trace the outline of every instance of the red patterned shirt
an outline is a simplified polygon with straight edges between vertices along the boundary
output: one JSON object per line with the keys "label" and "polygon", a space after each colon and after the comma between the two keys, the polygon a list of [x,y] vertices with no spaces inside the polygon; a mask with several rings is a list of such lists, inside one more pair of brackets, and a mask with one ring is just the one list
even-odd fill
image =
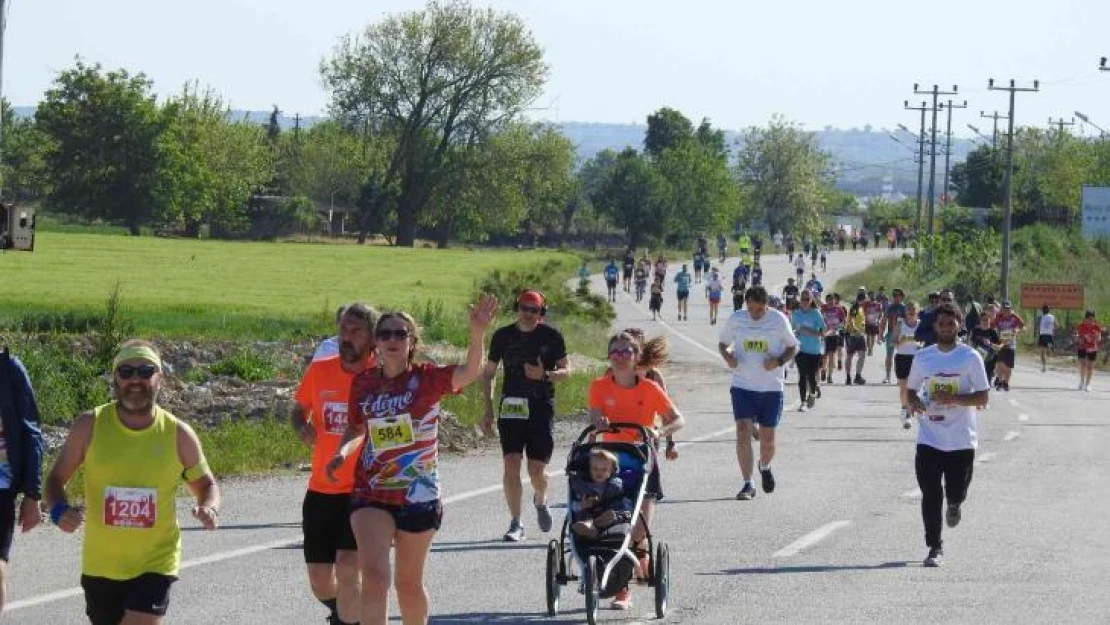
{"label": "red patterned shirt", "polygon": [[441,397],[454,391],[451,384],[456,365],[438,366],[430,364],[414,364],[404,373],[394,378],[386,378],[379,367],[365,371],[353,379],[347,418],[353,424],[366,426],[366,438],[356,471],[353,495],[356,501],[401,506],[434,501],[440,498],[437,469],[438,451],[438,427]]}

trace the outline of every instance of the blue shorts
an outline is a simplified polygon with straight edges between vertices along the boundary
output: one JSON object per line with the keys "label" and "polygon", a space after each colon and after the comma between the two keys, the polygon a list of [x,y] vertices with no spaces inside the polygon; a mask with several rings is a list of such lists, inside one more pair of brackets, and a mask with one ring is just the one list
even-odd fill
{"label": "blue shorts", "polygon": [[748,420],[754,420],[760,427],[777,427],[781,419],[784,405],[784,393],[778,391],[764,392],[752,391],[732,386],[730,390],[734,417],[735,421]]}

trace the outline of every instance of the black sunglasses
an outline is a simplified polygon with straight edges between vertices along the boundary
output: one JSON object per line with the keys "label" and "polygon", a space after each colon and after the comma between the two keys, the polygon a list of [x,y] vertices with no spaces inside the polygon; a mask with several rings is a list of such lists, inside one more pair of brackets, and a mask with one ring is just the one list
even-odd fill
{"label": "black sunglasses", "polygon": [[520,312],[532,314],[538,314],[541,312],[541,308],[533,306],[519,306],[518,308]]}
{"label": "black sunglasses", "polygon": [[382,330],[378,330],[375,335],[376,339],[382,341],[393,339],[402,340],[406,340],[410,334],[408,329],[396,329],[394,330],[384,329]]}
{"label": "black sunglasses", "polygon": [[152,378],[154,374],[158,372],[158,367],[152,364],[138,365],[129,365],[125,364],[117,367],[116,372],[121,379],[131,379],[137,374],[142,380],[148,380]]}

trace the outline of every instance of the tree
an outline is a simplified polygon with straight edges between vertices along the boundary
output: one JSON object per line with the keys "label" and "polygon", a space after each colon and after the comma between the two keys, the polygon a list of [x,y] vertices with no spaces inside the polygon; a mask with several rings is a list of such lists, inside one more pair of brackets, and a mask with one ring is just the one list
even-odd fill
{"label": "tree", "polygon": [[831,185],[832,181],[828,173],[831,156],[819,148],[814,133],[804,131],[795,124],[776,116],[766,128],[751,127],[745,132],[739,153],[737,173],[746,202],[758,211],[771,231],[777,231],[816,234],[820,227],[820,211],[823,201],[823,189]]}
{"label": "tree", "polygon": [[396,186],[397,245],[413,246],[418,220],[432,198],[446,180],[451,147],[483,139],[495,129],[517,117],[539,94],[548,72],[542,53],[523,23],[516,15],[475,8],[461,2],[431,2],[424,10],[393,15],[354,36],[344,37],[320,69],[331,98],[329,108],[335,118],[349,127],[374,135],[385,134],[395,138],[394,148],[383,172],[372,172],[380,187]]}
{"label": "tree", "polygon": [[1004,201],[1003,194],[1004,163],[1001,153],[987,146],[980,146],[968,154],[965,162],[955,164],[951,171],[951,184],[957,195],[959,203],[964,206],[986,208],[999,205]]}
{"label": "tree", "polygon": [[0,102],[3,129],[0,138],[0,191],[5,199],[24,201],[37,199],[46,192],[46,169],[45,156],[48,139],[40,132],[33,119],[17,119],[6,98]]}
{"label": "tree", "polygon": [[715,151],[712,145],[707,147],[699,141],[688,140],[664,150],[655,161],[654,166],[664,184],[662,198],[667,206],[665,213],[668,217],[665,234],[674,237],[692,238],[698,234],[718,233],[732,229],[739,202],[738,189],[725,157]]}
{"label": "tree", "polygon": [[51,188],[46,200],[48,205],[62,212],[75,212],[90,218],[103,218],[124,221],[132,235],[138,235],[142,224],[147,223],[157,211],[158,174],[165,157],[159,140],[167,124],[150,92],[151,82],[142,74],[132,76],[125,69],[104,73],[99,64],[90,66],[78,60],[75,68],[61,72],[36,112],[36,125],[50,140],[45,156]]}
{"label": "tree", "polygon": [[665,150],[692,138],[694,134],[693,123],[679,111],[668,107],[664,107],[647,117],[647,128],[644,141],[644,151],[653,158],[659,158]]}
{"label": "tree", "polygon": [[630,250],[638,248],[646,236],[662,237],[667,219],[663,183],[647,159],[632,148],[627,148],[612,160],[607,169],[601,172],[590,193],[590,200],[599,211],[609,217],[614,225],[626,231]]}

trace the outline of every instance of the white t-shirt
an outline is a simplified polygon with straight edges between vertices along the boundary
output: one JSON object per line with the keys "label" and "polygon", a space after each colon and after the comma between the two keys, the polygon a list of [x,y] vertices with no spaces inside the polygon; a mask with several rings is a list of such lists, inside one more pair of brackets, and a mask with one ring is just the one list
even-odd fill
{"label": "white t-shirt", "polygon": [[795,264],[796,268],[804,270],[805,266],[805,261],[804,257],[800,256],[796,257]]}
{"label": "white t-shirt", "polygon": [[759,320],[754,320],[746,309],[734,312],[722,328],[719,337],[719,342],[733,348],[738,364],[732,373],[731,385],[751,391],[762,392],[783,392],[784,378],[782,366],[769,371],[765,370],[763,364],[767,357],[778,357],[791,347],[797,347],[799,343],[786,316],[775,309],[768,308]]}
{"label": "white t-shirt", "polygon": [[921,350],[915,356],[907,382],[908,389],[917,391],[928,410],[920,415],[917,442],[941,451],[952,451],[977,448],[976,409],[968,406],[939,406],[930,404],[929,395],[937,389],[947,387],[962,394],[988,390],[990,386],[981,356],[971,347],[957,343],[951,351],[941,352],[935,344]]}
{"label": "white t-shirt", "polygon": [[709,278],[706,279],[706,286],[711,294],[720,295],[723,290],[723,285],[719,277],[711,274]]}
{"label": "white t-shirt", "polygon": [[1054,316],[1050,313],[1041,316],[1039,324],[1039,335],[1054,335],[1056,321]]}
{"label": "white t-shirt", "polygon": [[318,346],[313,356],[313,361],[322,360],[337,355],[339,352],[339,343],[338,336],[333,336],[321,342]]}
{"label": "white t-shirt", "polygon": [[915,355],[918,351],[918,344],[914,338],[916,330],[920,322],[920,317],[917,323],[911,326],[905,320],[901,318],[897,320],[898,336],[895,352],[899,355]]}

